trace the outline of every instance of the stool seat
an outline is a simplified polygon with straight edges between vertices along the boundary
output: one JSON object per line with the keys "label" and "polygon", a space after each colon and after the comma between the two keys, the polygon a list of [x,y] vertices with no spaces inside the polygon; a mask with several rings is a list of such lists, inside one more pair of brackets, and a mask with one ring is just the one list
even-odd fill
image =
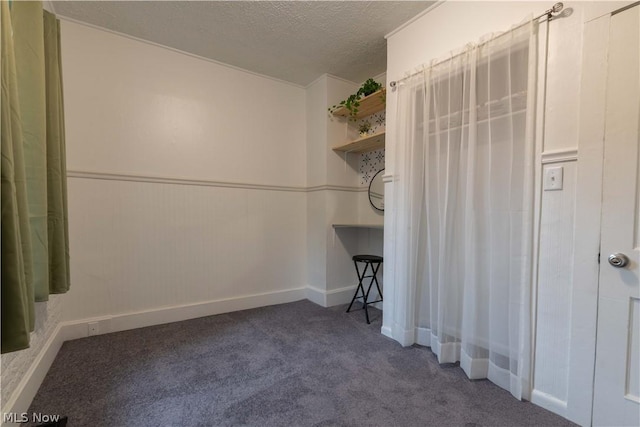
{"label": "stool seat", "polygon": [[383,257],[374,255],[354,255],[352,258],[353,261],[360,262],[383,262]]}
{"label": "stool seat", "polygon": [[[349,313],[356,299],[361,299],[365,313],[367,324],[370,323],[368,312],[368,305],[383,301],[382,294],[377,278],[377,274],[380,267],[383,262],[383,257],[374,255],[359,254],[352,257],[358,278],[358,283],[356,291],[346,312]],[[369,301],[369,294],[374,283],[378,291],[379,299],[374,301]],[[369,286],[366,292],[364,291],[363,280],[366,278],[370,278]],[[361,273],[357,263],[365,263],[364,269]],[[371,270],[371,275],[366,274],[369,267]]]}

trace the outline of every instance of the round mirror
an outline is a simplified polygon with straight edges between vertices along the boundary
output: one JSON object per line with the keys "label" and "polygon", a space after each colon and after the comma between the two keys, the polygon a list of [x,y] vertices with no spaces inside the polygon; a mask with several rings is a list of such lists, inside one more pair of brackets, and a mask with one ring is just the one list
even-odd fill
{"label": "round mirror", "polygon": [[373,207],[378,210],[384,211],[384,184],[382,178],[383,173],[384,169],[380,169],[374,176],[370,181],[368,193],[370,202]]}

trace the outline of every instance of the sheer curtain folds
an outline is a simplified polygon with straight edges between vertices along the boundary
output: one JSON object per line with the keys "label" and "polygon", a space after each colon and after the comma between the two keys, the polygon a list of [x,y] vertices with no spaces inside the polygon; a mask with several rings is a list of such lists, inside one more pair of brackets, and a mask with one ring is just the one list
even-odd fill
{"label": "sheer curtain folds", "polygon": [[398,88],[396,152],[394,158],[394,189],[396,256],[395,281],[404,314],[396,319],[405,331],[413,332],[414,342],[430,347],[441,363],[458,362],[471,379],[487,378],[519,398],[528,398],[530,369],[530,300],[532,268],[534,179],[534,126],[537,23],[529,22],[501,35],[467,47],[463,52],[445,61],[434,63],[401,83]]}

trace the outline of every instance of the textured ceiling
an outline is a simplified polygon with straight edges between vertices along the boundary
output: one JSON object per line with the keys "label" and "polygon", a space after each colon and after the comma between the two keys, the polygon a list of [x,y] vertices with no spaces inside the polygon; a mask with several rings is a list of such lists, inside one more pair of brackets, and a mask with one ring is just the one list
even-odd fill
{"label": "textured ceiling", "polygon": [[435,3],[423,1],[170,1],[54,1],[55,12],[60,15],[229,64],[255,72],[305,86],[326,72],[356,83],[386,71],[386,41],[383,36]]}

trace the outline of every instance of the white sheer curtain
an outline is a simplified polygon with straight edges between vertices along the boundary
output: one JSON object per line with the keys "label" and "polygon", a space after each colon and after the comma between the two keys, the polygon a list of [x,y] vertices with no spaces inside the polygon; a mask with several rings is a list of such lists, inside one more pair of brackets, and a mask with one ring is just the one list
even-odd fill
{"label": "white sheer curtain", "polygon": [[530,367],[530,314],[533,232],[534,127],[537,23],[529,22],[499,36],[483,40],[447,60],[432,64],[399,84],[396,145],[394,160],[394,233],[396,253],[395,278],[397,300],[406,305],[405,330],[414,332],[414,342],[430,347],[441,363],[458,362],[471,379],[487,378],[519,398],[528,398]]}

